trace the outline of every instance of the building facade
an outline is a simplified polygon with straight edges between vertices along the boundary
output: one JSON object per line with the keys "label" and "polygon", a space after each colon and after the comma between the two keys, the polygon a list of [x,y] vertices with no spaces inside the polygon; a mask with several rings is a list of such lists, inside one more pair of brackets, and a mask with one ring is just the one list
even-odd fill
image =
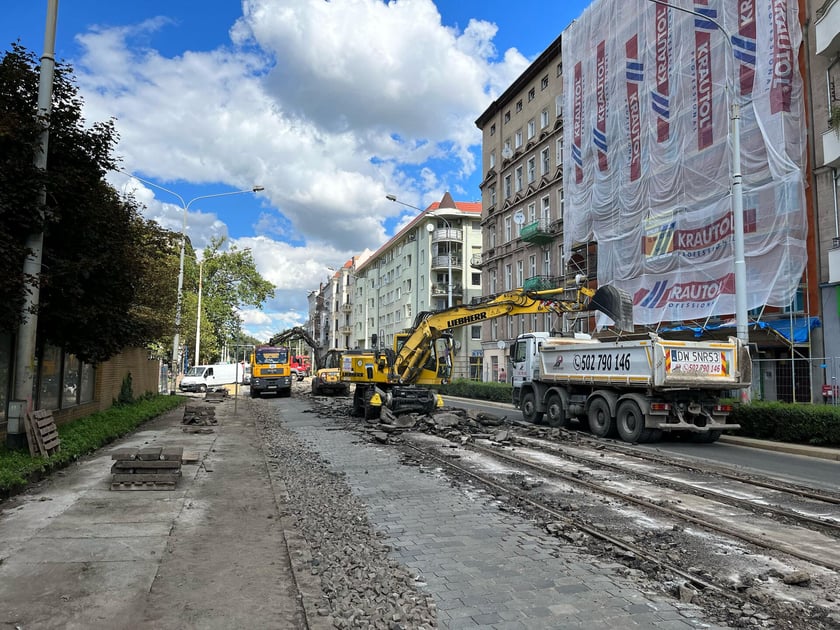
{"label": "building facade", "polygon": [[[481,294],[481,271],[471,266],[479,257],[481,249],[480,202],[455,202],[447,192],[441,201],[431,205],[370,256],[354,258],[333,274],[328,283],[319,289],[324,313],[322,317],[331,332],[319,336],[323,347],[352,348],[393,347],[395,334],[411,329],[418,313],[468,302]],[[481,378],[481,327],[475,326],[455,331],[454,377],[459,378]],[[310,299],[310,323],[318,319],[311,306],[319,302],[316,296]]]}
{"label": "building facade", "polygon": [[[539,289],[573,286],[576,273],[594,279],[596,270],[595,249],[584,246],[574,255],[570,264],[565,265],[562,236],[564,201],[562,176],[563,110],[561,40],[559,36],[475,121],[482,134],[482,160],[484,176],[481,186],[483,243],[480,262],[484,294],[494,294],[516,288]],[[500,374],[509,375],[506,363],[509,345],[519,334],[536,331],[567,330],[587,330],[588,318],[563,321],[553,314],[497,318],[485,323],[482,335],[484,362],[483,380],[500,380]]]}

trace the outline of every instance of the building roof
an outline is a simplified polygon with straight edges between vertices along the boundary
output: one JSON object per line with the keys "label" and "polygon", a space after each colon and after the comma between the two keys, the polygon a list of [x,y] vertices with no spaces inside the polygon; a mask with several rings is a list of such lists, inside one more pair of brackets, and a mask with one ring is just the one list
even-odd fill
{"label": "building roof", "polygon": [[464,213],[477,215],[479,218],[482,210],[482,202],[468,202],[454,201],[450,193],[447,190],[440,202],[434,202],[413,219],[404,227],[394,235],[372,254],[358,265],[356,269],[361,270],[367,267],[369,263],[376,260],[381,254],[389,249],[397,241],[410,231],[416,228],[419,223],[428,218],[429,213],[433,213],[436,209],[455,209]]}

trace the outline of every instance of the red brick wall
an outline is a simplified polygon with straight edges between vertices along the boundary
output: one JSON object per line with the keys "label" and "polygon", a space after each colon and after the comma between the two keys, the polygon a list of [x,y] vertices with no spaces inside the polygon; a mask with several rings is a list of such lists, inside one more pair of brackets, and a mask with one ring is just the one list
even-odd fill
{"label": "red brick wall", "polygon": [[[149,360],[147,350],[142,348],[133,348],[125,350],[108,361],[97,365],[94,388],[94,401],[54,412],[55,423],[60,425],[91,414],[108,409],[119,396],[124,377],[130,372],[132,379],[132,391],[135,398],[149,392],[159,393],[159,377],[160,365],[158,360]],[[0,426],[0,440],[5,441],[5,421]]]}

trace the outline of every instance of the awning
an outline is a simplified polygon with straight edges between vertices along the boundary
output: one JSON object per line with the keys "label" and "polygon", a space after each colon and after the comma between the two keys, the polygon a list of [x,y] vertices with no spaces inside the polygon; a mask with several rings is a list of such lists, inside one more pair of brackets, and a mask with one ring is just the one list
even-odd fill
{"label": "awning", "polygon": [[[792,318],[764,321],[750,321],[748,325],[751,341],[760,343],[769,336],[779,335],[790,343],[797,344],[808,343],[810,336],[810,331],[821,326],[821,320],[817,317],[796,317]],[[709,337],[736,336],[736,325],[734,320],[727,321],[704,326],[678,325],[660,329],[659,333],[668,333],[691,332],[695,338]]]}

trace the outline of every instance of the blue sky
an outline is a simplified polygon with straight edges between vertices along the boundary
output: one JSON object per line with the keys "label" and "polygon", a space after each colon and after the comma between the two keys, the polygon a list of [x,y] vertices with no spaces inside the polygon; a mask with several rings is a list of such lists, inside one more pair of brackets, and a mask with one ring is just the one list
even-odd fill
{"label": "blue sky", "polygon": [[[261,340],[306,320],[306,295],[347,259],[367,249],[376,250],[416,212],[385,200],[386,193],[421,208],[450,192],[456,200],[479,200],[480,134],[473,121],[589,4],[588,0],[496,2],[491,0],[243,0],[150,0],[106,3],[99,0],[61,0],[58,8],[56,58],[74,65],[88,123],[114,118],[121,139],[116,152],[125,169],[180,195],[187,202],[198,196],[265,186],[265,192],[194,201],[189,208],[187,233],[199,250],[214,236],[225,235],[239,248],[251,247],[260,273],[277,286],[277,297],[260,310],[242,312],[246,330]],[[4,2],[0,39],[6,51],[15,40],[38,55],[42,54],[47,0]],[[132,192],[148,207],[146,214],[172,230],[180,230],[184,210],[176,196],[116,172],[109,180],[119,189]]]}

